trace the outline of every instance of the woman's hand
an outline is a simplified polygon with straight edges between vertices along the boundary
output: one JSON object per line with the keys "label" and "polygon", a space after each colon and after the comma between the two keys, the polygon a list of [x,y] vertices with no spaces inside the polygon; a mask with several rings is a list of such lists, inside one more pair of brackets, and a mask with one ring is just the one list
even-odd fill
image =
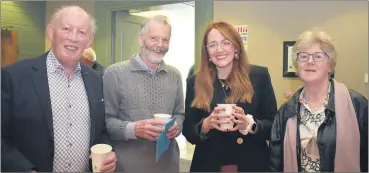
{"label": "woman's hand", "polygon": [[239,130],[243,135],[247,135],[249,132],[253,134],[256,133],[250,129],[252,128],[252,127],[255,122],[252,116],[248,114],[246,116],[244,111],[241,107],[235,106],[233,108],[235,111],[236,112],[232,113],[231,121],[232,121],[237,125],[232,129],[229,131],[234,131]]}
{"label": "woman's hand", "polygon": [[221,124],[226,124],[230,123],[230,121],[224,120],[219,120],[222,118],[230,118],[231,116],[232,115],[219,114],[220,111],[224,111],[224,108],[219,107],[215,107],[213,111],[208,117],[203,120],[202,129],[200,130],[204,133],[208,133],[211,129],[216,129],[220,131],[225,132],[228,130],[226,129],[224,129],[219,126]]}

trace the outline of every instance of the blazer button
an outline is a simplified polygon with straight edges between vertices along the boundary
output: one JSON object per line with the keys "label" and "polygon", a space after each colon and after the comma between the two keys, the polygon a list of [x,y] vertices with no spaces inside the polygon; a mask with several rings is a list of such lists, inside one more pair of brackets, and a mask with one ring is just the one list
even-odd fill
{"label": "blazer button", "polygon": [[237,142],[238,144],[242,144],[243,143],[243,139],[241,138],[237,138]]}

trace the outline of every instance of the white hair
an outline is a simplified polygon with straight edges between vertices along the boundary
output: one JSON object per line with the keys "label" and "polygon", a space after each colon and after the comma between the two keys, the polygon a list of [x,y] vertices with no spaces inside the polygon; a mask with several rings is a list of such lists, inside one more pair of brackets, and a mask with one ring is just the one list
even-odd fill
{"label": "white hair", "polygon": [[93,35],[95,33],[97,28],[96,24],[96,20],[88,13],[82,8],[78,6],[73,5],[71,6],[64,6],[61,8],[55,11],[52,16],[50,23],[53,24],[56,22],[56,19],[60,18],[62,13],[67,10],[71,9],[75,9],[85,12],[88,16],[90,20],[90,24],[92,31]]}
{"label": "white hair", "polygon": [[148,19],[141,25],[141,29],[140,33],[143,34],[146,32],[147,32],[147,24],[151,21],[155,21],[159,23],[161,23],[165,25],[169,25],[170,29],[170,33],[171,31],[171,25],[167,16],[163,15],[156,15],[153,17]]}

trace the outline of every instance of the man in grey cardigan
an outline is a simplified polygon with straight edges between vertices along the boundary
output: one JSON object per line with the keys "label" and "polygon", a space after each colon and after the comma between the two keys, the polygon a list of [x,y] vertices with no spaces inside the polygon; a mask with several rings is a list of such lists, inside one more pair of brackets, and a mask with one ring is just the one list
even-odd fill
{"label": "man in grey cardigan", "polygon": [[[184,118],[184,99],[181,76],[180,72],[175,68],[164,63],[163,58],[168,51],[171,32],[171,27],[165,16],[159,15],[146,21],[142,26],[141,32],[138,35],[138,40],[141,47],[141,51],[130,58],[130,60],[111,65],[105,72],[104,78],[104,91],[107,128],[112,140],[118,159],[118,163],[122,164],[126,172],[179,172],[179,148],[175,138],[182,132],[182,125]],[[153,115],[157,113],[162,113],[169,114],[176,118],[176,122],[169,130],[167,135],[171,142],[168,150],[156,162],[156,139],[164,129],[157,126],[166,124],[161,120],[153,119]]]}

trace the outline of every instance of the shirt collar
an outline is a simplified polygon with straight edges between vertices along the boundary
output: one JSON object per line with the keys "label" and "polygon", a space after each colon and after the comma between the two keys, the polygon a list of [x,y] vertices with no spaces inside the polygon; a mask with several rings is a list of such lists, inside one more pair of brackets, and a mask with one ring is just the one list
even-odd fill
{"label": "shirt collar", "polygon": [[[159,65],[158,63],[158,67],[157,70],[153,70],[146,65],[142,60],[138,52],[134,57],[133,60],[135,60],[136,63],[133,62],[133,65],[132,70],[141,71],[145,71],[150,73],[151,74],[155,74],[153,73],[163,71],[167,72],[168,71],[167,66],[164,61],[164,59]],[[131,62],[132,64],[132,61]]]}
{"label": "shirt collar", "polygon": [[135,59],[139,64],[142,68],[143,66],[143,70],[148,72],[152,74],[156,72],[155,71],[151,69],[144,63],[139,55],[139,53],[137,53],[135,57]]}
{"label": "shirt collar", "polygon": [[[53,50],[50,50],[47,56],[46,64],[47,66],[47,70],[51,72],[56,72],[58,70],[63,70],[64,72],[64,67],[62,65],[58,60],[55,55],[52,51]],[[77,62],[76,68],[74,72],[79,72],[81,69],[80,62]]]}
{"label": "shirt collar", "polygon": [[[324,103],[324,107],[329,110],[334,112],[334,90],[333,85],[331,80],[328,88],[328,93],[326,97],[325,98]],[[303,88],[299,96],[299,100],[300,104],[304,104],[303,105],[307,104],[307,101],[305,99],[305,88]]]}

